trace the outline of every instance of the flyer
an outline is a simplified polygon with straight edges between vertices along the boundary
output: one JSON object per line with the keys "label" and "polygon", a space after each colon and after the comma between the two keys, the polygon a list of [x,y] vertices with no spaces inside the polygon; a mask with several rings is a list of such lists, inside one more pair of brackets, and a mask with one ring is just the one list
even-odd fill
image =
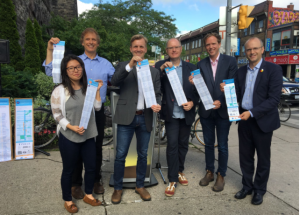
{"label": "flyer", "polygon": [[239,114],[239,109],[237,101],[236,93],[235,88],[234,79],[228,79],[222,81],[225,82],[226,86],[225,84],[224,91],[226,100],[227,108],[229,119],[231,121],[237,121],[242,120],[239,118],[240,112]]}

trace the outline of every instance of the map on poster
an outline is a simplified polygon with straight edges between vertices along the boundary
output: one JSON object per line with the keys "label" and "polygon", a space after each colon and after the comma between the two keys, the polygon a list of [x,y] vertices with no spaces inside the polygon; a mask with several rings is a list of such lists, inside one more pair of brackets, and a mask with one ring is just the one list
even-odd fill
{"label": "map on poster", "polygon": [[8,161],[12,160],[12,147],[11,128],[11,124],[10,105],[10,99],[8,98],[0,98],[0,162]]}
{"label": "map on poster", "polygon": [[16,160],[21,159],[32,159],[34,155],[33,154],[33,118],[32,103],[32,99],[15,99],[15,127],[16,125],[15,140],[16,144],[15,149],[15,158]]}

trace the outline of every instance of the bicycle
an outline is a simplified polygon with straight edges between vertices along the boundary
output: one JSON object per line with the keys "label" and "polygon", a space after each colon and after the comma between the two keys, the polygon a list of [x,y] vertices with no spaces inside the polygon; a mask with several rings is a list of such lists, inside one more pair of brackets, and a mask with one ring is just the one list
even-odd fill
{"label": "bicycle", "polygon": [[284,101],[285,100],[281,98],[279,103],[278,105],[278,109],[279,117],[281,122],[285,122],[288,121],[291,115],[291,110],[289,104]]}

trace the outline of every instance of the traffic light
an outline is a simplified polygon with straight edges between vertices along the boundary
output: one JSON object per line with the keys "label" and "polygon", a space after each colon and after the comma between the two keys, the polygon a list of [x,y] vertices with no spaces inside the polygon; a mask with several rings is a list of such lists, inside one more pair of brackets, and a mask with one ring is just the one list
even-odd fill
{"label": "traffic light", "polygon": [[240,5],[239,14],[238,28],[240,29],[244,29],[248,28],[251,23],[252,22],[254,18],[248,17],[250,13],[251,13],[254,8],[254,6],[242,5],[241,7]]}

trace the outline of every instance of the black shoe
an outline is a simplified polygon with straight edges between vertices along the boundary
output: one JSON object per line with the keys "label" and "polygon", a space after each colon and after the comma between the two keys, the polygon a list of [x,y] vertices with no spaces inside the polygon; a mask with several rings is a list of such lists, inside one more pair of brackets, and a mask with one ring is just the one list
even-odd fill
{"label": "black shoe", "polygon": [[254,205],[260,205],[263,201],[263,195],[258,193],[254,193],[251,203]]}
{"label": "black shoe", "polygon": [[252,194],[252,190],[248,190],[250,191],[244,189],[240,190],[240,191],[236,193],[234,197],[237,199],[244,199],[247,195],[251,195]]}

